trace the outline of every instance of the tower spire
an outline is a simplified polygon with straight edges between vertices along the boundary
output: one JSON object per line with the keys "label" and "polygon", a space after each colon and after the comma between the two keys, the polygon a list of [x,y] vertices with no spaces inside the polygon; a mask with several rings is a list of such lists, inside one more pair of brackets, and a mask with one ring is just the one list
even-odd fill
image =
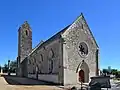
{"label": "tower spire", "polygon": [[24,21],[23,25],[22,23],[22,28],[27,29],[29,29],[31,32],[31,28],[28,22],[29,21]]}

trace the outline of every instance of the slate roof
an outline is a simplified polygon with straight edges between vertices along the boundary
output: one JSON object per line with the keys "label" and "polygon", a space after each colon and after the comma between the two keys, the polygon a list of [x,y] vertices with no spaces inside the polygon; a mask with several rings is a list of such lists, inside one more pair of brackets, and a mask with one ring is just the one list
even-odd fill
{"label": "slate roof", "polygon": [[33,47],[33,49],[29,55],[27,56],[29,56],[40,47],[41,47],[46,44],[56,39],[56,38],[60,38],[61,37],[61,33],[62,34],[71,26],[69,25],[57,33],[47,40],[45,41],[40,42],[34,49]]}

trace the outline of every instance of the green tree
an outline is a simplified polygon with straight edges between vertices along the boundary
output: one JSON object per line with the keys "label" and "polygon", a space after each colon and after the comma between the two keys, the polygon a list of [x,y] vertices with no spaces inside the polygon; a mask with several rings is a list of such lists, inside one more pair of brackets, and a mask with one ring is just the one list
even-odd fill
{"label": "green tree", "polygon": [[103,69],[102,71],[104,74],[108,74],[108,70],[107,69]]}
{"label": "green tree", "polygon": [[[15,73],[16,71],[17,65],[17,61],[15,60],[16,61],[11,61],[10,64],[10,73]],[[4,64],[4,67],[2,67],[4,73],[8,73],[8,64]]]}
{"label": "green tree", "polygon": [[2,68],[4,73],[7,73],[8,71],[8,65],[6,64],[5,63],[3,68]]}
{"label": "green tree", "polygon": [[1,73],[1,68],[2,68],[0,65],[0,71]]}
{"label": "green tree", "polygon": [[118,74],[120,74],[120,71],[118,71]]}
{"label": "green tree", "polygon": [[10,71],[11,73],[15,73],[16,71],[17,65],[17,61],[15,60],[16,61],[11,61],[10,64]]}
{"label": "green tree", "polygon": [[112,69],[111,72],[114,76],[115,75],[118,73],[118,70],[116,69]]}

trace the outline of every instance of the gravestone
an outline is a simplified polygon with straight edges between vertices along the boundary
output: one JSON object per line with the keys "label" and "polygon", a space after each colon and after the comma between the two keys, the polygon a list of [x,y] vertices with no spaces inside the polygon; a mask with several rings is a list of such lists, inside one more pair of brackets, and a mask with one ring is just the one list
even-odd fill
{"label": "gravestone", "polygon": [[[95,77],[91,77],[91,82],[89,84],[90,87],[95,89],[96,87],[96,90],[101,90],[101,88],[111,88],[110,80],[110,76],[97,76]],[[91,90],[93,90],[92,88]],[[97,89],[98,88],[100,89]]]}

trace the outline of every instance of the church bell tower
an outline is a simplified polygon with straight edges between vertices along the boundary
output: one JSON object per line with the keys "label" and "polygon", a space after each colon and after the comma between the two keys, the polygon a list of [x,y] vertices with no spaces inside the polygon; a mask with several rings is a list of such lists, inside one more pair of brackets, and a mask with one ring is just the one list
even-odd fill
{"label": "church bell tower", "polygon": [[28,55],[32,50],[32,32],[30,27],[27,21],[25,21],[24,24],[22,24],[18,31],[18,55],[19,63],[21,63]]}

